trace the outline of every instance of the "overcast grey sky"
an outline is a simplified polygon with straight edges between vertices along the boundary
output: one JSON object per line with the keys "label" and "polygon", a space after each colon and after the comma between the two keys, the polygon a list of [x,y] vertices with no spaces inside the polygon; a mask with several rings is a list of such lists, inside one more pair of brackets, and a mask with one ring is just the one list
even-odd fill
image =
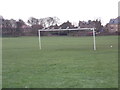
{"label": "overcast grey sky", "polygon": [[103,25],[104,25],[109,22],[110,19],[112,18],[116,18],[118,15],[118,1],[120,0],[0,0],[1,5],[0,6],[0,15],[7,19],[11,19],[12,18],[18,20],[20,18],[24,20],[25,21],[27,21],[29,17],[42,18],[52,16],[50,17],[55,16],[59,18],[61,22],[64,22],[68,20],[75,24],[76,22],[77,24],[79,20],[84,21],[82,20],[86,21],[90,19],[90,20],[101,19]]}

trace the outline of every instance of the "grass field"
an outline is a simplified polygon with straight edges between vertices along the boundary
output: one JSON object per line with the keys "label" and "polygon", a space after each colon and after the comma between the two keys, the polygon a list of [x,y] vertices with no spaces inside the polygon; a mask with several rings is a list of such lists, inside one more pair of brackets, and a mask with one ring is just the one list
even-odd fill
{"label": "grass field", "polygon": [[118,86],[118,37],[116,36],[98,36],[97,38],[96,36],[97,49],[95,52],[93,49],[93,38],[91,37],[42,37],[42,50],[39,50],[38,41],[38,37],[25,37],[7,38],[3,38],[3,49],[2,53],[3,61],[3,88],[117,88]]}

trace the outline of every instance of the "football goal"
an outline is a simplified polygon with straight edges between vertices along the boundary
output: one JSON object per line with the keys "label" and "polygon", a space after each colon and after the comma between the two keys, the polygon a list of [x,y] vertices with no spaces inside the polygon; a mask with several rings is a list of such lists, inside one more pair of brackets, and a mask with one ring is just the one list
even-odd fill
{"label": "football goal", "polygon": [[64,31],[85,31],[83,30],[87,31],[85,30],[90,31],[92,31],[93,41],[93,50],[96,50],[96,46],[95,35],[95,28],[76,28],[74,29],[40,29],[38,30],[39,42],[39,49],[41,50],[42,49],[41,36],[41,32],[55,32],[59,31],[57,32]]}

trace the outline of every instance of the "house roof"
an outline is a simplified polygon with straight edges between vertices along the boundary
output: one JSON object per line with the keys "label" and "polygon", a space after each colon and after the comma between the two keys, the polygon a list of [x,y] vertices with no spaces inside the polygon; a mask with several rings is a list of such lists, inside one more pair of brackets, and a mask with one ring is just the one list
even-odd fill
{"label": "house roof", "polygon": [[120,16],[115,19],[110,19],[109,24],[120,24]]}

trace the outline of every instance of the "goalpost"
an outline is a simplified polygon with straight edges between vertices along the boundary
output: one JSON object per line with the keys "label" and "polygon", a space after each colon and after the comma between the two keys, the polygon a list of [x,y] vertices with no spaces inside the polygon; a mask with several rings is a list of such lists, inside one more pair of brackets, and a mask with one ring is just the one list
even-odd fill
{"label": "goalpost", "polygon": [[48,31],[72,31],[79,30],[77,31],[82,30],[91,30],[93,34],[92,33],[93,37],[93,50],[96,50],[96,46],[95,33],[95,28],[77,28],[75,29],[42,29],[38,30],[39,40],[39,49],[41,50],[42,49],[41,44],[41,31],[45,31],[43,32]]}

